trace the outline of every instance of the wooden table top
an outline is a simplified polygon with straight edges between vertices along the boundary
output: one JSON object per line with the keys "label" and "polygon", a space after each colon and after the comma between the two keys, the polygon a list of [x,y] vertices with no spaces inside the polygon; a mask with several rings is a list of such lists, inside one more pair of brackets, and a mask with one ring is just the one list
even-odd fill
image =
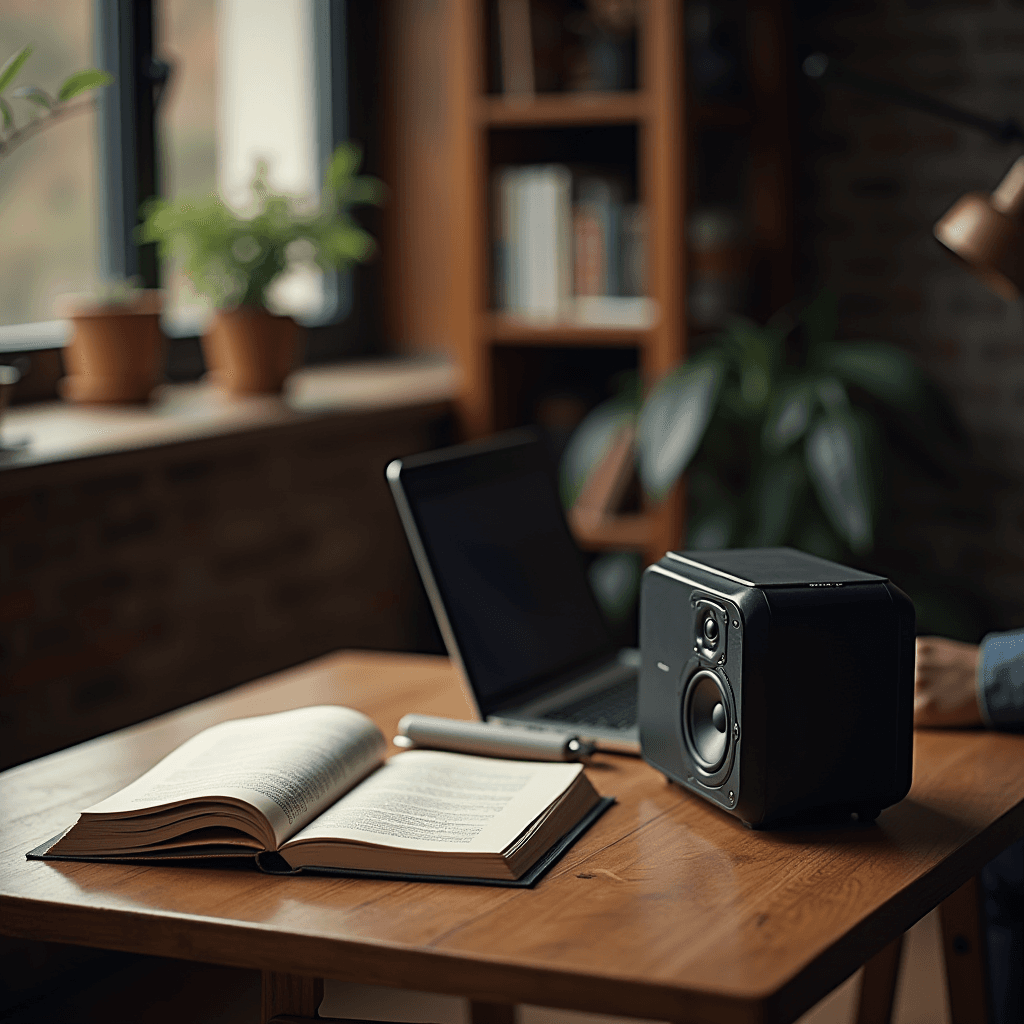
{"label": "wooden table top", "polygon": [[341,652],[11,770],[0,777],[0,933],[217,963],[462,995],[482,1001],[528,1003],[676,1021],[791,1021],[962,884],[1024,830],[1024,736],[979,732],[919,732],[916,741],[914,785],[907,800],[883,813],[876,825],[814,833],[750,831],[726,814],[673,786],[638,759],[603,754],[588,771],[599,790],[619,800],[533,890],[271,876],[243,870],[29,862],[23,854],[74,821],[79,810],[122,787],[195,732],[224,719],[318,703],[339,703],[362,709],[391,736],[399,716],[408,711],[471,717],[447,659]]}

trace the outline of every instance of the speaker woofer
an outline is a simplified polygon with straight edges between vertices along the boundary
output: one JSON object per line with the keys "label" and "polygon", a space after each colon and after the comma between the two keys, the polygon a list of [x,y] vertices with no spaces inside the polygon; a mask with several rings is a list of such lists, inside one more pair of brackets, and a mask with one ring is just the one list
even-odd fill
{"label": "speaker woofer", "polygon": [[694,674],[686,688],[682,707],[684,737],[691,755],[701,769],[709,775],[717,772],[725,762],[730,749],[730,706],[723,683],[717,674],[708,670],[703,670]]}

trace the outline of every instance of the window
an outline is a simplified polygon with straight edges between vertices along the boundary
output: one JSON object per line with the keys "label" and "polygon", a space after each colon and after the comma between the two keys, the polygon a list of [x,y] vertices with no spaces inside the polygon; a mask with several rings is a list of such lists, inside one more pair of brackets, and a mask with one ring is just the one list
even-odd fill
{"label": "window", "polygon": [[[314,0],[218,0],[162,0],[155,6],[154,50],[172,66],[171,80],[159,106],[157,125],[161,192],[170,197],[217,191],[233,206],[244,208],[249,198],[249,185],[258,159],[267,161],[271,189],[301,196],[315,196],[335,141],[331,129],[320,124],[330,113],[329,69],[324,66],[331,58],[327,47],[316,45],[329,26],[330,10]],[[337,288],[320,273],[301,269],[290,274],[275,288],[272,298],[277,308],[308,322],[321,322],[337,314]],[[182,332],[195,331],[209,314],[208,303],[194,292],[177,265],[161,267],[161,279],[168,292],[168,324]]]}
{"label": "window", "polygon": [[[380,12],[369,14],[354,0],[100,0],[7,0],[0,40],[11,54],[30,40],[37,50],[18,80],[52,87],[64,73],[89,65],[107,68],[116,79],[97,102],[97,111],[51,129],[0,166],[0,232],[6,241],[0,252],[0,348],[18,335],[40,337],[37,321],[53,319],[53,298],[64,292],[93,290],[105,278],[138,275],[147,286],[162,285],[169,289],[165,327],[171,339],[171,377],[193,376],[202,369],[195,359],[176,365],[176,337],[200,334],[210,310],[175,265],[159,266],[152,247],[138,248],[133,237],[139,203],[152,194],[176,196],[219,189],[229,202],[243,201],[257,156],[267,160],[273,189],[314,196],[333,148],[348,136],[349,66],[361,76],[354,89],[364,107],[358,128],[368,129],[376,95],[376,49]],[[313,359],[374,347],[365,340],[380,316],[370,315],[365,298],[353,307],[350,281],[309,271],[289,275],[273,296],[281,308],[309,324],[332,324],[310,339]],[[358,24],[361,53],[348,60],[346,24],[351,17]],[[376,269],[359,268],[356,275],[376,277]],[[378,295],[375,283],[357,292]]]}
{"label": "window", "polygon": [[[31,138],[0,163],[0,319],[0,326],[53,320],[55,299],[63,293],[93,289],[99,280],[99,168],[95,112],[85,110]],[[89,5],[78,0],[6,0],[0,26],[0,64],[29,43],[34,51],[17,78],[15,85],[38,85],[52,94],[70,73],[91,65],[93,58],[93,21]],[[36,112],[27,99],[11,99],[17,124],[24,124]]]}

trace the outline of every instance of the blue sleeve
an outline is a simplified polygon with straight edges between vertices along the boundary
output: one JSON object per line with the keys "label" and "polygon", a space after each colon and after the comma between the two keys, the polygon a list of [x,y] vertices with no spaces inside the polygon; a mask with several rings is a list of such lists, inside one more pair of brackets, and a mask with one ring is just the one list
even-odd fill
{"label": "blue sleeve", "polygon": [[982,641],[978,668],[979,706],[986,724],[990,727],[1000,729],[1012,729],[1024,727],[1024,630],[989,634]]}

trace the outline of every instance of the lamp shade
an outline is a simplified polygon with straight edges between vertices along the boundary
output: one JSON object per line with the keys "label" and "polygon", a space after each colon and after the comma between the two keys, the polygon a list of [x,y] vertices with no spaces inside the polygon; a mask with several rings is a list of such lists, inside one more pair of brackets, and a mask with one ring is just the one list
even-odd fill
{"label": "lamp shade", "polygon": [[1024,157],[1020,157],[1012,166],[992,195],[976,192],[963,195],[935,225],[934,234],[939,241],[967,263],[985,282],[992,291],[1011,301],[1017,299],[1024,289]]}

